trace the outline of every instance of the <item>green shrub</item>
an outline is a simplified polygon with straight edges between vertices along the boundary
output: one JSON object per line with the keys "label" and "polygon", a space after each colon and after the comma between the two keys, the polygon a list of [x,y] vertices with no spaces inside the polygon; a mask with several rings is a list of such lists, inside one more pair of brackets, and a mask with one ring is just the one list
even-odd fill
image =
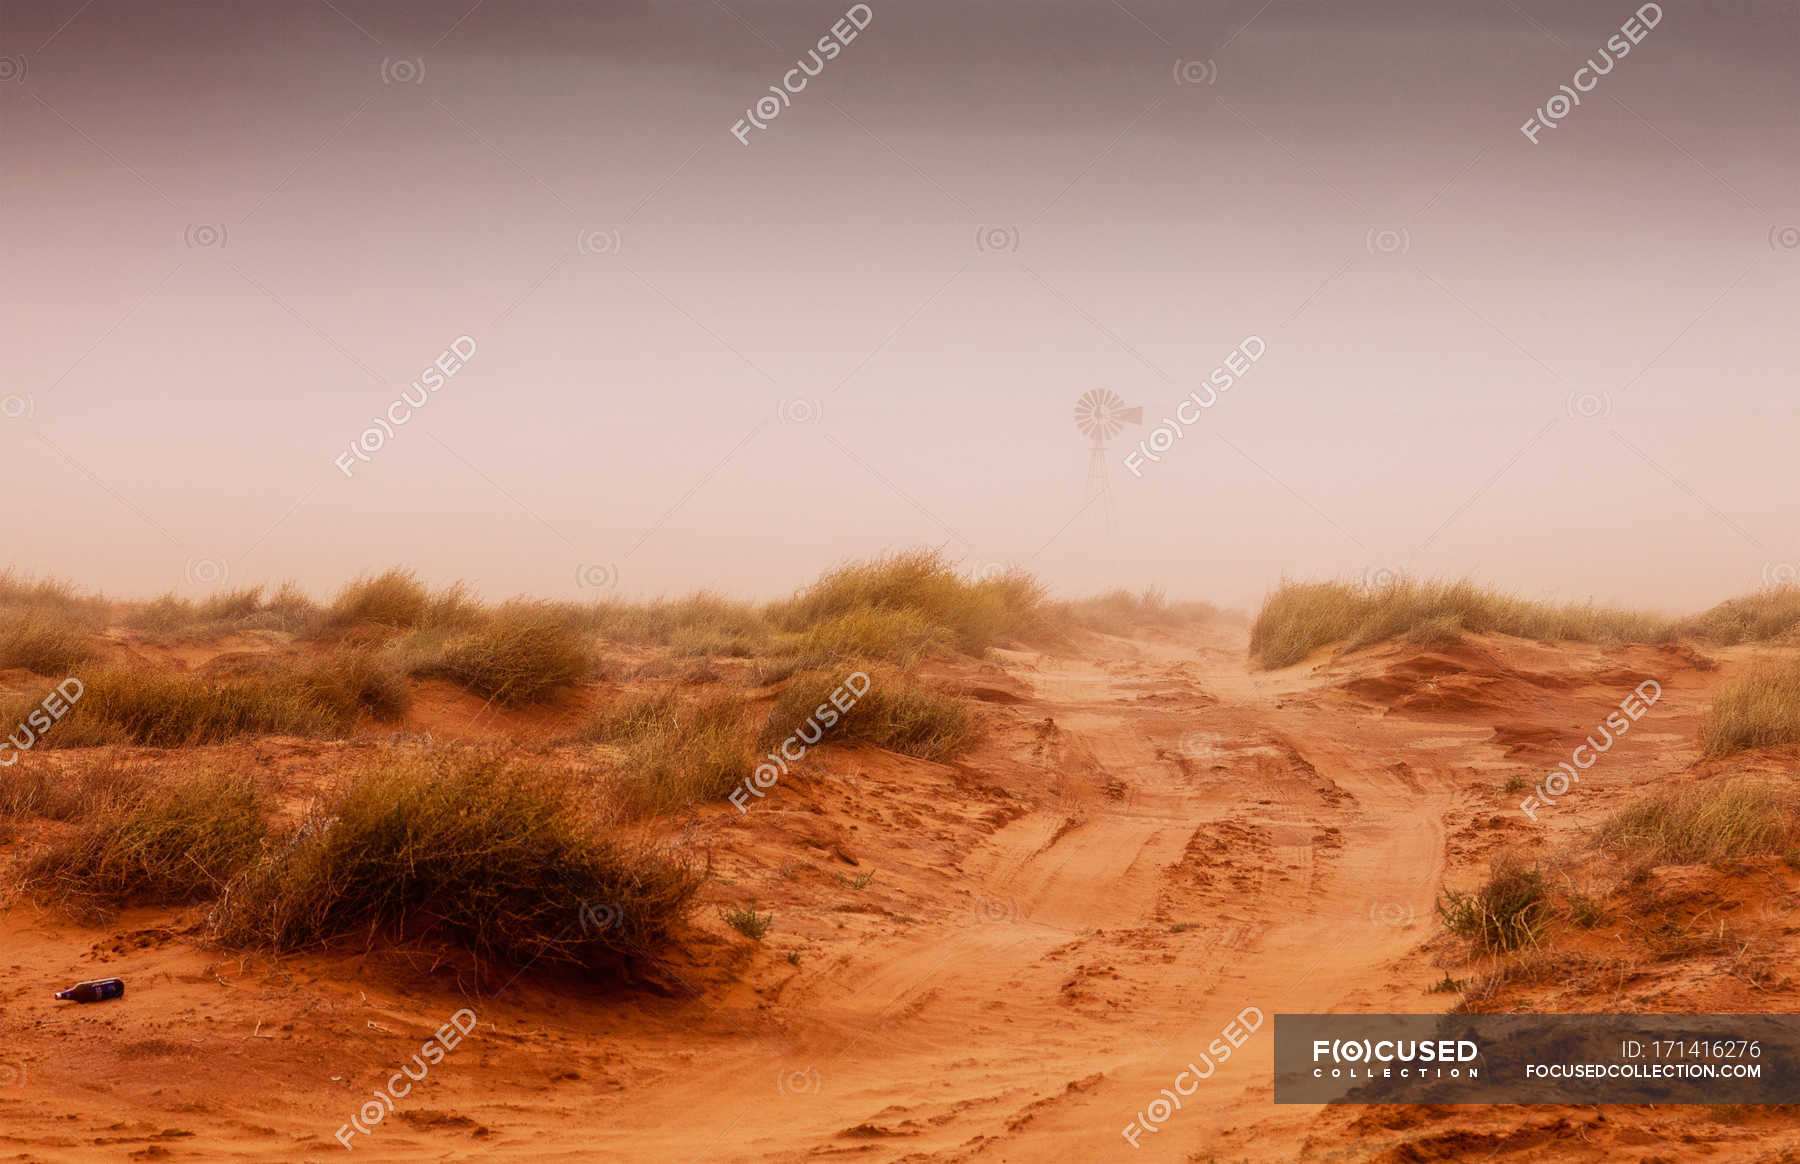
{"label": "green shrub", "polygon": [[504,705],[524,705],[549,701],[585,679],[592,661],[584,637],[553,610],[533,604],[520,603],[504,607],[475,630],[447,642],[440,661],[425,670],[449,678],[473,692]]}
{"label": "green shrub", "polygon": [[804,741],[816,737],[833,744],[866,744],[930,760],[943,760],[957,753],[973,735],[973,720],[968,706],[960,699],[923,687],[893,668],[877,667],[866,669],[867,688],[847,711],[840,711],[831,700],[852,673],[841,669],[820,669],[799,673],[789,680],[770,710],[761,739],[763,746],[774,746],[797,732]]}
{"label": "green shrub", "polygon": [[584,740],[614,746],[623,752],[614,778],[613,797],[626,811],[634,813],[667,813],[697,803],[722,799],[751,773],[753,767],[749,733],[745,726],[745,708],[741,697],[725,693],[685,701],[670,691],[654,695],[630,698],[597,714],[582,730]]}
{"label": "green shrub", "polygon": [[229,773],[197,773],[174,780],[147,782],[124,794],[26,865],[25,885],[81,912],[154,904],[179,904],[210,897],[255,856],[264,835],[267,805],[250,778]]}
{"label": "green shrub", "polygon": [[685,857],[599,831],[587,823],[567,775],[508,763],[495,752],[457,751],[391,754],[347,774],[297,833],[234,879],[212,915],[213,932],[221,942],[280,951],[320,946],[345,937],[379,935],[405,943],[451,942],[472,952],[479,961],[600,968],[620,955],[654,951],[689,908],[703,876]]}
{"label": "green shrub", "polygon": [[1744,750],[1789,747],[1800,743],[1800,659],[1762,664],[1740,678],[1719,686],[1701,729],[1704,754],[1712,758]]}
{"label": "green shrub", "polygon": [[1487,883],[1474,891],[1466,892],[1445,889],[1437,906],[1439,915],[1448,930],[1490,952],[1505,951],[1536,943],[1550,917],[1549,897],[1541,874],[1536,870],[1513,866],[1502,866],[1495,869]]}
{"label": "green shrub", "polygon": [[1758,778],[1741,777],[1662,791],[1636,800],[1610,817],[1600,829],[1601,845],[1641,855],[1660,864],[1700,864],[1780,853],[1790,846],[1795,836],[1795,796],[1786,788]]}

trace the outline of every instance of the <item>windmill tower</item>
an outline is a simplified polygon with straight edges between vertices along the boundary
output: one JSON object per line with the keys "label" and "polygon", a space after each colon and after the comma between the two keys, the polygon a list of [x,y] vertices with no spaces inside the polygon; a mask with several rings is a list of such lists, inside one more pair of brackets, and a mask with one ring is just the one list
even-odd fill
{"label": "windmill tower", "polygon": [[1082,395],[1076,403],[1074,413],[1077,427],[1090,438],[1090,455],[1086,489],[1086,501],[1091,504],[1096,498],[1101,501],[1108,531],[1116,529],[1116,514],[1110,486],[1106,441],[1118,434],[1126,424],[1140,424],[1142,417],[1142,407],[1127,407],[1121,397],[1110,389],[1093,389]]}

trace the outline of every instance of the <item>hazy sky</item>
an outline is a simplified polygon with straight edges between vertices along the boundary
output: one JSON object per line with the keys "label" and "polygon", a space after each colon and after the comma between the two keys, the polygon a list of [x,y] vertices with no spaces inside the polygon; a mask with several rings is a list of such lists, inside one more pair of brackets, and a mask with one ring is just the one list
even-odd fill
{"label": "hazy sky", "polygon": [[[493,593],[648,595],[708,586],[748,595],[778,594],[836,560],[924,542],[968,563],[1022,563],[1063,592],[1159,582],[1173,594],[1247,604],[1283,575],[1470,574],[1522,591],[1690,608],[1791,573],[1800,553],[1792,516],[1800,230],[1795,5],[1671,4],[1565,117],[1545,105],[1640,7],[1630,2],[987,3],[870,0],[864,28],[812,77],[789,72],[850,7],[837,3],[312,0],[12,3],[0,8],[1,435],[11,563],[129,596],[293,577],[315,591],[396,562]],[[1124,455],[1251,334],[1268,350],[1141,478]],[[1072,408],[1099,387],[1147,410],[1107,451],[1116,525],[1087,493],[1088,447]],[[434,392],[409,386],[461,336],[469,362]],[[807,82],[763,129],[738,124],[785,77]],[[404,392],[425,400],[404,424],[363,436]],[[1520,131],[1543,108],[1557,126]]]}

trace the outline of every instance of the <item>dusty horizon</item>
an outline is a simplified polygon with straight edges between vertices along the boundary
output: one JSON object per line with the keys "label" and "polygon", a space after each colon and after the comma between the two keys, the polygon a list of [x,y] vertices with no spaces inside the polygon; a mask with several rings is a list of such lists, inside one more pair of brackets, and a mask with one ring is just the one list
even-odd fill
{"label": "dusty horizon", "polygon": [[[1775,143],[1800,89],[1775,49],[1792,17],[1652,5],[1635,43],[1553,128],[1527,128],[1640,5],[1313,8],[1293,3],[1058,5],[1030,13],[874,5],[764,130],[743,120],[850,5],[633,7],[603,16],[566,5],[288,3],[251,15],[209,4],[142,9],[74,3],[8,5],[0,17],[3,244],[11,260],[0,431],[19,513],[4,562],[132,597],[292,578],[311,593],[398,562],[493,595],[583,597],[597,578],[633,599],[700,589],[772,597],[839,561],[923,543],[972,566],[1019,565],[1064,595],[1159,584],[1172,596],[1247,608],[1281,577],[1470,576],[1525,595],[1689,611],[1794,575],[1800,547],[1776,481],[1797,417],[1779,379],[1797,353],[1785,316],[1800,269],[1793,159]],[[1089,439],[1073,424],[1076,400],[1097,389],[1145,409],[1106,449],[1114,521],[1088,488]],[[1250,336],[1267,351],[1153,463],[1126,460]],[[471,353],[433,390],[421,373],[456,350]]]}

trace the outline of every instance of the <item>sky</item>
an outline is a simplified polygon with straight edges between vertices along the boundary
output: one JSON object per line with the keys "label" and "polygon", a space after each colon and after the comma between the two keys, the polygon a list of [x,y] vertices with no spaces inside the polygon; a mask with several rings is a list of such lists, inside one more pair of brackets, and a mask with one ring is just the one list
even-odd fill
{"label": "sky", "polygon": [[[1125,586],[1247,607],[1282,578],[1471,576],[1525,595],[1689,609],[1795,576],[1800,543],[1791,515],[1800,247],[1795,7],[1530,1],[893,3],[274,0],[270,3],[9,1],[0,19],[0,470],[12,508],[3,563],[128,597],[291,580],[317,593],[396,563],[494,596],[645,597],[708,588],[749,597],[781,595],[838,561],[927,544],[972,570],[1022,566],[1065,595]],[[1096,389],[1145,410],[1099,453],[1102,490],[1074,406]],[[1263,353],[1227,391],[1176,412],[1250,336]],[[1580,72],[1628,24],[1636,39],[1606,73]]]}

